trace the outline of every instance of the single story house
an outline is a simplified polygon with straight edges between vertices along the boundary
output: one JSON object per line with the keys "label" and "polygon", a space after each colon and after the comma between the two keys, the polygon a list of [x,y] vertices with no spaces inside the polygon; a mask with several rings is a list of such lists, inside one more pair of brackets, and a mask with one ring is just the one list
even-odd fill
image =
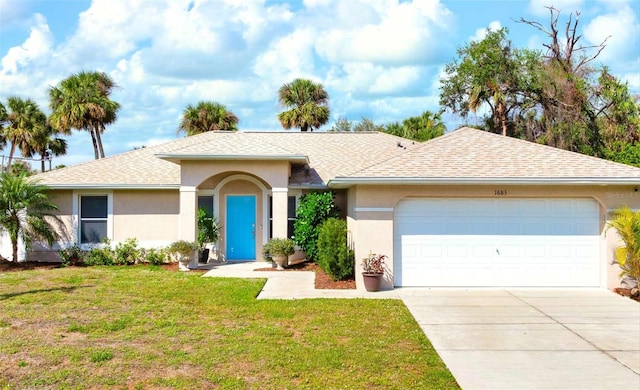
{"label": "single story house", "polygon": [[[117,243],[135,237],[143,248],[165,246],[179,239],[195,241],[197,207],[209,208],[224,227],[219,242],[220,255],[227,261],[261,260],[261,245],[271,237],[291,237],[296,205],[300,196],[311,191],[333,190],[337,204],[347,221],[350,241],[355,251],[358,288],[363,288],[358,263],[371,252],[389,255],[385,286],[546,287],[616,287],[620,280],[614,260],[614,248],[620,244],[616,232],[606,228],[612,210],[624,205],[640,209],[640,169],[567,151],[465,127],[421,144],[379,132],[353,133],[311,132],[210,132],[40,174],[36,178],[53,189],[65,229],[63,246],[75,243],[88,246],[106,237]],[[34,249],[27,257],[47,257],[46,248]]]}

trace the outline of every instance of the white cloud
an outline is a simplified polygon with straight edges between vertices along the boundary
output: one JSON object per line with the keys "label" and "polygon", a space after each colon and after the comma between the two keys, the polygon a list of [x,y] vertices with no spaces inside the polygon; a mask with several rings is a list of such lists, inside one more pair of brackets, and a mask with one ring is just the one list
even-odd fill
{"label": "white cloud", "polygon": [[34,22],[30,30],[29,36],[22,45],[10,48],[5,56],[1,59],[1,73],[17,73],[19,69],[44,58],[50,55],[53,43],[53,38],[48,25],[44,17],[37,13],[34,18]]}
{"label": "white cloud", "polygon": [[501,29],[502,27],[501,23],[498,21],[492,21],[487,28],[483,28],[477,29],[474,35],[470,37],[471,42],[472,41],[480,41],[484,39],[489,31],[497,31]]}
{"label": "white cloud", "polygon": [[252,68],[254,74],[266,80],[273,85],[280,85],[296,77],[304,77],[311,78],[314,69],[313,44],[317,36],[317,32],[310,28],[302,27],[285,36],[275,39],[268,48],[268,49],[257,56]]}
{"label": "white cloud", "polygon": [[[392,1],[371,3],[367,12],[361,10],[363,3],[355,1],[349,3],[349,10],[343,6],[336,10],[353,15],[353,21],[349,27],[339,27],[327,29],[321,33],[321,37],[316,44],[316,48],[321,57],[331,62],[351,62],[356,61],[395,64],[423,63],[438,56],[444,40],[438,39],[447,29],[451,16],[448,10],[438,2],[428,1],[399,2]],[[361,16],[369,14],[374,9],[379,20],[373,22]],[[337,26],[341,25],[338,19]]]}
{"label": "white cloud", "polygon": [[598,16],[591,20],[584,28],[584,37],[589,45],[598,45],[610,36],[606,43],[606,47],[602,52],[598,58],[599,61],[630,60],[640,57],[640,24],[637,16],[632,8],[628,5],[618,8],[615,12]]}

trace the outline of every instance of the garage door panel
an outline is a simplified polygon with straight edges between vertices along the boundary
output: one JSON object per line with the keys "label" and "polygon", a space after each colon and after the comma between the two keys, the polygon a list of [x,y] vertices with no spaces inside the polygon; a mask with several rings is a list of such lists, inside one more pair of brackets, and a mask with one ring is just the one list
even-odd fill
{"label": "garage door panel", "polygon": [[[401,201],[396,210],[394,279],[396,285],[413,286],[599,286],[599,209],[595,201],[583,199],[526,199],[496,200],[458,199],[451,201],[429,199],[413,200],[407,203]],[[446,210],[452,206],[457,210]]]}

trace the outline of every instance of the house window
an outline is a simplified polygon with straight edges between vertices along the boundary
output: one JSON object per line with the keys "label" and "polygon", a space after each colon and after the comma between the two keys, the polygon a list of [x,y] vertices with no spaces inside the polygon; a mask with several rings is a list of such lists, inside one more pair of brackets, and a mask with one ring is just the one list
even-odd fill
{"label": "house window", "polygon": [[104,195],[94,195],[90,196],[80,196],[80,244],[100,243],[104,238],[108,237],[107,233],[108,213],[108,196]]}
{"label": "house window", "polygon": [[[288,196],[287,221],[287,237],[291,238],[294,234],[294,224],[296,219],[297,196]],[[273,238],[272,228],[273,226],[273,203],[271,195],[269,198],[269,238]]]}
{"label": "house window", "polygon": [[198,196],[198,209],[202,208],[206,212],[208,217],[212,217],[214,214],[214,200],[213,196]]}

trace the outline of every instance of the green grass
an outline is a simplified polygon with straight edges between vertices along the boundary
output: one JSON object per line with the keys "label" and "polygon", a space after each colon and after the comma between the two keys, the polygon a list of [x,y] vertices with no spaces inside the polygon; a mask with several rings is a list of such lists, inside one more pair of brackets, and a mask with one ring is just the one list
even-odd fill
{"label": "green grass", "polygon": [[0,274],[0,388],[132,388],[310,389],[441,389],[458,388],[457,384],[400,300],[329,300],[259,301],[255,299],[265,281],[219,278],[202,278],[197,274],[170,272],[148,267],[73,267]]}

